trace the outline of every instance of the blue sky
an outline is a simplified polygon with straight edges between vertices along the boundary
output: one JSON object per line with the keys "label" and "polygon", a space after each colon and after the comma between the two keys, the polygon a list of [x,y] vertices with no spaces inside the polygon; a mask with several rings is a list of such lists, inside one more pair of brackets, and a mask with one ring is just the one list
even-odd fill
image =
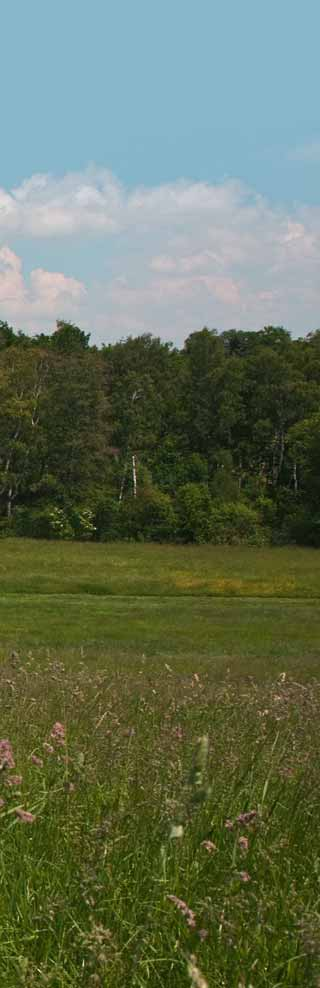
{"label": "blue sky", "polygon": [[54,327],[55,317],[71,318],[90,330],[97,341],[149,330],[180,343],[189,332],[203,325],[253,327],[271,322],[284,323],[297,335],[320,325],[319,249],[320,241],[319,167],[320,149],[318,42],[320,31],[319,0],[269,0],[268,5],[257,0],[174,0],[158,3],[142,0],[96,0],[48,4],[35,0],[25,3],[13,1],[2,10],[2,91],[0,180],[0,316],[33,332]]}

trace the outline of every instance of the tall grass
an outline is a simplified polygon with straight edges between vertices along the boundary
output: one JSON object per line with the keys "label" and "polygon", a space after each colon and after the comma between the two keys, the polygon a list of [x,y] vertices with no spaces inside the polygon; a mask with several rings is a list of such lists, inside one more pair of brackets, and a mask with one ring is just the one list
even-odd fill
{"label": "tall grass", "polygon": [[250,678],[237,684],[228,679],[216,684],[205,661],[190,673],[177,672],[172,665],[151,666],[142,658],[139,669],[93,670],[82,663],[72,672],[56,659],[37,660],[30,653],[22,662],[17,656],[1,670],[0,693],[2,747],[0,845],[0,983],[10,988],[119,986],[180,988],[192,984],[201,988],[279,988],[283,986],[315,986],[320,983],[320,856],[319,741],[320,686],[316,681],[301,685],[283,674],[273,683],[258,685]]}

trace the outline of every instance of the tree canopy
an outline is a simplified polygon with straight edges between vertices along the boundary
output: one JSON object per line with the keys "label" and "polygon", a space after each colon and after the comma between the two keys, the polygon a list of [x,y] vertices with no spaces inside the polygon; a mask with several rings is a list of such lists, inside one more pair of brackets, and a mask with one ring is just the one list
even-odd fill
{"label": "tree canopy", "polygon": [[90,335],[73,324],[59,320],[55,332],[31,337],[0,321],[0,529],[2,533],[106,539],[131,538],[186,541],[237,542],[294,541],[320,546],[320,420],[320,330],[295,341],[284,327],[268,326],[258,331],[204,329],[190,334],[181,350],[147,333],[98,348],[90,344]]}

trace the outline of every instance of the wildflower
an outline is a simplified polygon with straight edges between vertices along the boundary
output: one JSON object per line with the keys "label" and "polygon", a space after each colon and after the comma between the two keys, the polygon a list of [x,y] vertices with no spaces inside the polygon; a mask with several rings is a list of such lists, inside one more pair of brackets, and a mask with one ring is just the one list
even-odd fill
{"label": "wildflower", "polygon": [[240,871],[239,873],[239,877],[242,882],[245,883],[249,882],[251,880],[251,876],[249,875],[247,871]]}
{"label": "wildflower", "polygon": [[35,765],[40,768],[44,767],[43,766],[43,759],[35,754],[32,754],[31,756],[31,760],[33,763]]}
{"label": "wildflower", "polygon": [[202,942],[207,939],[208,935],[208,930],[207,930],[203,928],[198,931],[198,933],[199,937]]}
{"label": "wildflower", "polygon": [[252,810],[239,814],[236,820],[237,824],[242,825],[247,825],[251,823],[256,817],[257,816],[257,812],[256,810]]}
{"label": "wildflower", "polygon": [[7,768],[11,769],[15,767],[15,762],[13,757],[12,748],[10,743],[8,739],[2,739],[0,742],[0,770]]}
{"label": "wildflower", "polygon": [[63,724],[57,721],[53,726],[51,733],[51,738],[56,741],[57,745],[64,746],[65,744],[65,728]]}
{"label": "wildflower", "polygon": [[8,776],[6,779],[6,785],[12,787],[16,786],[20,786],[22,782],[22,776],[18,775],[14,775],[12,776]]}
{"label": "wildflower", "polygon": [[240,836],[238,842],[241,851],[246,852],[248,851],[249,842],[247,837],[245,836]]}
{"label": "wildflower", "polygon": [[204,840],[201,842],[201,846],[202,846],[209,852],[207,853],[212,853],[216,851],[217,849],[216,845],[211,841],[209,840]]}
{"label": "wildflower", "polygon": [[196,920],[195,913],[188,906],[185,902],[172,894],[167,896],[170,901],[175,905],[181,913],[185,916],[188,927],[194,928],[196,924]]}
{"label": "wildflower", "polygon": [[2,809],[3,808],[5,804],[5,800],[2,798],[0,798],[0,809]]}
{"label": "wildflower", "polygon": [[43,747],[46,753],[49,754],[53,754],[54,752],[54,747],[50,744],[46,742],[44,742],[43,745]]}
{"label": "wildflower", "polygon": [[229,819],[227,819],[224,825],[226,829],[230,831],[233,830],[234,825],[232,821]]}
{"label": "wildflower", "polygon": [[31,823],[35,822],[36,818],[32,813],[23,809],[24,808],[16,807],[15,812],[21,821],[25,823]]}

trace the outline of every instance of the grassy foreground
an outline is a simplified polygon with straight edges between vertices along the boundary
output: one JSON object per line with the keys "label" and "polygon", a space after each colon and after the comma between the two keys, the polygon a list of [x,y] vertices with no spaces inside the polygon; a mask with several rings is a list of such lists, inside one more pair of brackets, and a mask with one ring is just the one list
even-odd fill
{"label": "grassy foreground", "polygon": [[8,540],[0,543],[0,820],[0,984],[10,988],[211,988],[320,988],[320,736],[319,627],[320,553],[304,550],[262,550],[129,546],[65,545]]}
{"label": "grassy foreground", "polygon": [[135,672],[90,671],[84,663],[73,673],[55,660],[37,662],[31,655],[24,663],[3,668],[1,682],[1,720],[3,736],[11,745],[0,743],[0,759],[5,762],[0,776],[1,820],[0,983],[9,987],[91,988],[95,986],[193,988],[272,988],[319,985],[320,974],[319,863],[320,819],[319,806],[320,774],[320,685],[315,682],[303,686],[283,676],[271,685],[213,683],[210,674],[186,667],[183,675],[142,660]]}

